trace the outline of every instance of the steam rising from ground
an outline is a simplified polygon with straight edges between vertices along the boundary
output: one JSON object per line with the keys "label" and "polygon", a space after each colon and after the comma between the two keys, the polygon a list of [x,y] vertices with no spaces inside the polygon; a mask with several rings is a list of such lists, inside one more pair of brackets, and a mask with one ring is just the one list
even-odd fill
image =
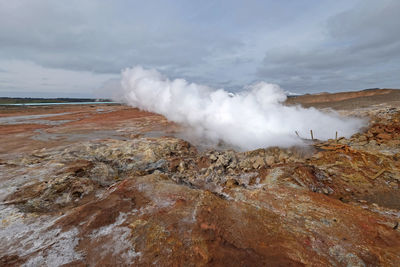
{"label": "steam rising from ground", "polygon": [[246,149],[253,149],[271,146],[281,146],[286,147],[302,144],[303,140],[295,134],[296,130],[301,137],[309,137],[311,128],[317,139],[325,139],[334,138],[336,130],[342,136],[348,137],[358,131],[363,125],[363,120],[352,118],[343,118],[335,113],[324,113],[313,108],[306,109],[298,106],[286,106],[281,103],[286,100],[286,96],[281,88],[277,85],[261,82],[247,86],[242,92],[234,95],[222,89],[216,90],[206,86],[190,83],[183,79],[170,80],[155,70],[146,70],[141,67],[135,67],[122,72],[122,87],[125,93],[124,97],[129,105],[148,111],[161,114],[170,120],[182,124],[191,128],[194,134],[215,142],[223,141],[231,145]]}

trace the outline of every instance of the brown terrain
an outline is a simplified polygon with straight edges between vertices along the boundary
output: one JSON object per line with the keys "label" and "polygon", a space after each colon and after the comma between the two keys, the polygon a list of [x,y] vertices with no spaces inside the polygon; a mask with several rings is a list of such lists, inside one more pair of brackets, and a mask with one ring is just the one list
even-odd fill
{"label": "brown terrain", "polygon": [[343,115],[354,115],[367,118],[370,123],[365,130],[347,139],[339,137],[328,141],[309,140],[309,146],[284,149],[275,147],[242,152],[224,148],[200,148],[180,138],[180,127],[161,116],[122,105],[79,105],[0,107],[0,247],[0,266],[275,266],[398,266],[400,261],[400,90],[367,90],[358,92],[301,96],[287,100],[288,105],[300,104],[323,109],[333,108]]}
{"label": "brown terrain", "polygon": [[400,90],[396,89],[368,89],[363,91],[347,92],[337,93],[333,94],[325,93],[310,95],[304,95],[288,99],[288,104],[301,104],[306,107],[311,107],[311,106],[319,108],[332,108],[340,110],[347,109],[347,110],[352,109],[368,108],[374,105],[379,105],[396,106],[400,105]]}

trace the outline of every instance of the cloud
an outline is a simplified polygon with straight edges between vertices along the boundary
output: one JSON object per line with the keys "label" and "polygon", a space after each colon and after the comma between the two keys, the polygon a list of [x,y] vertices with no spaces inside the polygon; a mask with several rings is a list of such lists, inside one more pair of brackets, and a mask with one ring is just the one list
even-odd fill
{"label": "cloud", "polygon": [[[82,1],[73,0],[66,3],[50,1],[24,0],[20,1],[3,1],[0,6],[0,57],[7,59],[30,60],[46,67],[90,71],[102,73],[119,73],[121,69],[136,63],[161,68],[179,68],[188,70],[202,63],[204,58],[230,51],[241,44],[235,40],[229,37],[230,33],[224,34],[217,28],[206,29],[195,21],[188,20],[176,5],[170,5],[166,2],[152,1],[147,2],[139,1],[126,2]],[[194,6],[187,7],[194,12]]]}
{"label": "cloud", "polygon": [[[262,64],[258,70],[258,76],[264,78],[271,78],[273,82],[278,82],[288,89],[303,91],[314,91],[351,90],[373,87],[394,87],[399,85],[400,79],[393,76],[400,66],[400,22],[397,15],[400,11],[400,2],[395,0],[374,1],[373,0],[361,1],[351,9],[333,16],[327,21],[325,38],[317,44],[307,48],[291,46],[279,47],[267,51]],[[373,83],[370,78],[375,78]]]}
{"label": "cloud", "polygon": [[[0,1],[0,63],[12,61],[30,62],[38,68],[56,69],[87,73],[91,73],[98,78],[119,75],[122,69],[137,64],[162,71],[171,77],[183,77],[198,83],[235,90],[258,79],[276,83],[291,91],[307,91],[358,89],[368,85],[361,78],[374,76],[379,72],[383,72],[385,77],[399,67],[399,23],[396,15],[399,10],[398,1],[392,0],[372,1],[341,0],[333,1],[301,0],[297,1],[250,0],[192,1],[179,0],[163,1],[126,1],[122,0],[110,1],[88,0],[83,1],[19,0],[15,1]],[[377,79],[374,87],[395,86],[399,84],[399,79],[389,75],[391,80]],[[97,80],[83,90],[89,91],[100,84]],[[52,89],[61,91],[66,89],[61,86]],[[1,69],[8,70],[6,65],[0,65]],[[20,81],[10,81],[18,85]]]}
{"label": "cloud", "polygon": [[222,64],[226,67],[235,63],[239,49],[243,44],[233,31],[227,28],[231,27],[229,22],[218,14],[226,6],[209,3],[186,4],[186,1],[175,1],[171,3],[156,1],[98,1],[92,0],[84,1],[72,0],[67,3],[44,0],[22,0],[18,1],[0,1],[0,59],[8,61],[13,60],[32,62],[39,66],[75,71],[91,72],[101,74],[119,74],[122,69],[133,64],[140,64],[150,67],[155,67],[166,72],[173,77],[180,75],[191,77],[196,81],[205,80],[211,84],[223,84],[232,79],[229,75],[220,75]]}
{"label": "cloud", "polygon": [[398,13],[400,9],[400,2],[395,0],[383,0],[379,1],[369,0],[361,1],[354,8],[336,15],[331,18],[328,22],[328,28],[330,33],[333,38],[341,40],[344,39],[355,43],[354,49],[368,49],[369,45],[375,48],[377,46],[385,46],[391,43],[396,43],[400,41],[400,30],[399,26]]}
{"label": "cloud", "polygon": [[[74,95],[81,97],[94,97],[93,91],[102,86],[105,81],[119,76],[120,75],[104,74],[97,74],[85,71],[75,71],[43,67],[29,61],[9,60],[0,60],[0,65],[7,69],[7,72],[0,72],[0,87],[2,90],[2,95],[13,96],[20,96],[24,94],[27,96],[39,96],[44,97],[49,96],[53,97],[58,95],[61,96],[68,96],[70,97]],[[56,87],[57,94],[54,93]]]}

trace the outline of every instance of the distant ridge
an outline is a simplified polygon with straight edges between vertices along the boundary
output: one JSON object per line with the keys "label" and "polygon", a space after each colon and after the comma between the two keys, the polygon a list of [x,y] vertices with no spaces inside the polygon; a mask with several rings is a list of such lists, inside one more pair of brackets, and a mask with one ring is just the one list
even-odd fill
{"label": "distant ridge", "polygon": [[345,109],[352,110],[356,108],[360,108],[369,107],[373,105],[380,105],[384,104],[388,106],[400,106],[400,89],[380,89],[372,88],[359,91],[347,92],[318,94],[310,95],[311,94],[288,98],[286,102],[287,105],[297,105],[299,104],[305,107],[328,108],[341,110]]}
{"label": "distant ridge", "polygon": [[303,104],[308,103],[319,103],[330,102],[341,101],[354,98],[373,96],[382,95],[388,94],[392,92],[399,91],[399,89],[386,89],[373,88],[369,89],[364,89],[360,91],[351,91],[347,92],[331,93],[325,92],[314,94],[307,94],[293,97],[289,99],[289,103],[292,99],[296,102],[299,102]]}

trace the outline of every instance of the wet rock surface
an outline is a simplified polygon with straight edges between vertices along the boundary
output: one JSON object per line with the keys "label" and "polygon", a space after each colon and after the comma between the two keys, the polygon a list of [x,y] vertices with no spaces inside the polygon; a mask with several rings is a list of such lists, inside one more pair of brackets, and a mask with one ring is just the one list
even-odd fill
{"label": "wet rock surface", "polygon": [[[396,266],[400,260],[400,108],[376,106],[362,111],[371,123],[363,132],[346,139],[340,137],[326,141],[308,140],[309,146],[286,148],[269,148],[243,152],[226,149],[200,150],[186,141],[175,137],[150,137],[134,131],[120,139],[113,138],[65,143],[61,142],[56,146],[33,150],[10,157],[5,155],[0,159],[1,185],[0,266],[61,266],[207,266]],[[135,127],[155,128],[144,119],[142,125],[138,122]]]}

